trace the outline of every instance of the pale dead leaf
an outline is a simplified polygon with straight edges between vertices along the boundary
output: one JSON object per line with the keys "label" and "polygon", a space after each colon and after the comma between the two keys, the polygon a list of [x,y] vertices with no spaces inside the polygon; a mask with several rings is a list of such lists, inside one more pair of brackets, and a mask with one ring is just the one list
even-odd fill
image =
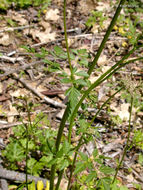
{"label": "pale dead leaf", "polygon": [[107,85],[103,83],[100,88],[98,92],[98,101],[102,101],[101,100],[104,101],[102,100],[103,98],[104,97],[105,97],[107,92],[109,88],[110,87],[105,86]]}
{"label": "pale dead leaf", "polygon": [[89,79],[91,83],[93,83],[100,77],[93,75],[95,74],[91,74]]}
{"label": "pale dead leaf", "polygon": [[98,2],[98,6],[96,6],[96,10],[99,11],[103,11],[112,9],[111,8],[110,3],[103,1],[105,2]]}
{"label": "pale dead leaf", "polygon": [[10,110],[7,114],[7,118],[9,123],[12,123],[14,120],[14,115],[17,115],[18,113],[18,112],[15,107],[14,108],[10,102]]}
{"label": "pale dead leaf", "polygon": [[10,38],[9,34],[5,33],[2,33],[1,37],[0,35],[0,44],[5,45],[3,46],[7,46],[11,44],[12,43],[12,39]]}
{"label": "pale dead leaf", "polygon": [[79,12],[87,14],[88,13],[96,8],[96,2],[95,2],[92,0],[81,0],[83,1],[78,1],[78,7],[77,8]]}
{"label": "pale dead leaf", "polygon": [[107,64],[107,56],[105,55],[103,55],[99,57],[97,64],[98,66],[102,66],[106,64]]}
{"label": "pale dead leaf", "polygon": [[39,24],[46,30],[52,27],[50,25],[49,23],[42,20]]}
{"label": "pale dead leaf", "polygon": [[24,25],[28,25],[28,21],[23,17],[25,16],[16,12],[13,12],[11,16],[11,19],[17,22],[18,22],[18,24],[23,26]]}
{"label": "pale dead leaf", "polygon": [[134,180],[134,178],[132,174],[127,175],[126,177],[129,182],[133,182]]}
{"label": "pale dead leaf", "polygon": [[60,187],[62,190],[66,190],[68,185],[68,181],[67,180],[63,178],[61,181],[60,186]]}
{"label": "pale dead leaf", "polygon": [[1,82],[0,84],[0,94],[2,94],[3,90],[3,86]]}
{"label": "pale dead leaf", "polygon": [[97,34],[98,32],[99,26],[100,25],[94,24],[91,30],[91,31],[93,34]]}
{"label": "pale dead leaf", "polygon": [[124,103],[120,105],[120,107],[116,105],[115,101],[114,103],[111,104],[110,107],[113,111],[114,109],[114,112],[112,112],[112,115],[118,115],[121,119],[126,121],[127,120],[129,119],[129,108],[130,104],[128,103]]}
{"label": "pale dead leaf", "polygon": [[46,30],[44,31],[40,31],[36,29],[32,29],[31,28],[30,33],[35,41],[37,38],[39,39],[41,43],[44,43],[55,40],[56,36],[56,32],[50,32],[52,31],[51,26],[49,23],[43,21],[39,23],[43,26],[43,28]]}
{"label": "pale dead leaf", "polygon": [[49,33],[49,31],[44,31],[46,32],[37,32],[36,34],[36,38],[37,36],[42,43],[43,43],[55,40],[56,34],[55,32]]}
{"label": "pale dead leaf", "polygon": [[45,16],[45,20],[49,20],[56,21],[59,19],[59,15],[57,14],[59,14],[59,10],[57,9],[49,9],[46,14]]}
{"label": "pale dead leaf", "polygon": [[64,114],[65,109],[63,109],[59,112],[58,113],[56,116],[57,118],[62,119],[62,118]]}
{"label": "pale dead leaf", "polygon": [[110,69],[110,66],[103,66],[101,70],[102,70],[103,74],[104,73],[109,69]]}
{"label": "pale dead leaf", "polygon": [[111,21],[112,20],[107,19],[109,20],[104,20],[103,23],[103,29],[107,29],[107,28],[109,25]]}
{"label": "pale dead leaf", "polygon": [[126,120],[127,119],[128,121],[129,117],[129,108],[130,104],[128,103],[124,103],[122,104],[121,105],[121,109],[120,107],[121,111],[119,112],[119,116],[122,120]]}
{"label": "pale dead leaf", "polygon": [[71,38],[68,38],[68,43],[69,47],[70,47],[74,44],[76,40]]}
{"label": "pale dead leaf", "polygon": [[22,97],[28,94],[28,91],[24,89],[18,89],[18,90],[10,92],[10,95],[14,97],[17,97],[22,96]]}

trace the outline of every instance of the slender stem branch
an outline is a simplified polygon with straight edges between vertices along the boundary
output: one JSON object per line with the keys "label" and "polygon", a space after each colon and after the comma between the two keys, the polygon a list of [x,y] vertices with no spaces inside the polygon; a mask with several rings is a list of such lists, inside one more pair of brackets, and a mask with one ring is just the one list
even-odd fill
{"label": "slender stem branch", "polygon": [[[68,116],[69,111],[69,107],[67,105],[67,107],[62,118],[59,128],[57,137],[56,142],[56,151],[60,150],[59,149],[60,144],[63,132],[63,130],[65,126],[66,121]],[[50,190],[53,190],[54,186],[54,181],[56,168],[56,164],[52,165],[51,169],[50,184]]]}
{"label": "slender stem branch", "polygon": [[56,169],[56,164],[52,165],[51,169],[50,182],[50,190],[53,190],[54,188],[54,181]]}
{"label": "slender stem branch", "polygon": [[119,92],[124,88],[122,87],[118,90],[106,100],[98,110],[95,115],[92,119],[89,124],[91,126],[94,121],[95,120],[97,116],[106,104]]}
{"label": "slender stem branch", "polygon": [[[83,133],[76,148],[76,150],[73,161],[72,166],[70,173],[70,177],[69,178],[67,190],[69,190],[71,182],[71,180],[73,173],[76,160],[79,148],[80,148],[82,143],[81,144],[83,137],[84,134]],[[119,92],[124,88],[122,87],[118,90],[106,100],[98,110],[94,117],[92,119],[90,123],[89,122],[89,126],[91,126],[97,116],[106,104]]]}
{"label": "slender stem branch", "polygon": [[28,190],[28,170],[27,172],[28,168],[28,143],[29,139],[28,134],[29,136],[28,131],[28,127],[26,123],[25,127],[26,125],[26,154],[25,152],[26,156],[26,189]]}
{"label": "slender stem branch", "polygon": [[58,182],[57,182],[55,190],[58,190],[61,182],[64,171],[64,169],[60,171],[58,178]]}
{"label": "slender stem branch", "polygon": [[28,145],[29,141],[29,127],[30,125],[30,129],[32,127],[32,123],[30,115],[30,109],[28,105],[28,104],[27,100],[28,102],[27,98],[23,99],[25,100],[27,112],[28,119],[29,123],[29,126],[26,124],[25,123],[26,131],[26,189],[28,190],[28,150],[29,152],[28,148],[29,149]]}
{"label": "slender stem branch", "polygon": [[133,100],[134,102],[133,96],[131,96],[131,105],[129,119],[128,134],[126,145],[124,149],[124,151],[120,162],[116,170],[116,172],[113,179],[112,184],[114,183],[117,176],[119,170],[121,166],[127,151],[129,143],[131,130],[131,119],[133,104]]}
{"label": "slender stem branch", "polygon": [[70,177],[69,177],[67,190],[71,189],[70,188],[71,181],[73,173],[76,160],[78,153],[78,151],[82,144],[82,141],[84,134],[80,137],[79,142],[76,148],[74,157],[71,169],[70,173]]}
{"label": "slender stem branch", "polygon": [[64,0],[64,33],[66,45],[68,60],[71,74],[71,79],[73,80],[74,79],[73,74],[73,68],[72,67],[70,55],[68,41],[67,33],[66,24],[66,0]]}
{"label": "slender stem branch", "polygon": [[108,39],[111,32],[115,24],[120,13],[124,3],[125,3],[126,0],[121,0],[119,4],[112,20],[103,39],[99,48],[96,55],[89,68],[88,72],[89,76],[92,72],[102,52],[104,48],[105,44]]}
{"label": "slender stem branch", "polygon": [[143,59],[143,57],[135,59],[133,59],[124,63],[123,62],[125,59],[126,56],[126,58],[135,51],[136,48],[133,48],[132,50],[118,62],[112,67],[108,70],[95,81],[84,93],[83,95],[76,106],[71,116],[70,124],[69,126],[68,141],[71,142],[71,138],[72,128],[74,120],[74,118],[81,104],[86,97],[91,91],[92,90],[99,85],[104,81],[114,74],[116,71],[125,66],[125,65],[137,60]]}

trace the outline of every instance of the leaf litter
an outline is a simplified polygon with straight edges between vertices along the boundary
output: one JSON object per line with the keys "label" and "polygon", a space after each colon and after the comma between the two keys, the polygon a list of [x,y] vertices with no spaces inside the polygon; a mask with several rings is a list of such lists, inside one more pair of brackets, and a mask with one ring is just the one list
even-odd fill
{"label": "leaf litter", "polygon": [[[65,48],[62,31],[63,29],[63,25],[61,8],[62,2],[59,0],[53,2],[41,16],[40,21],[38,19],[36,15],[37,11],[36,8],[31,7],[31,12],[34,16],[30,19],[27,19],[28,11],[25,10],[24,13],[13,10],[10,19],[18,26],[26,26],[30,20],[30,24],[34,24],[34,28],[23,29],[22,31],[17,30],[12,33],[15,39],[11,38],[11,33],[1,33],[0,44],[1,54],[6,55],[14,50],[15,52],[11,57],[15,58],[21,56],[25,59],[13,65],[9,62],[3,62],[0,67],[5,67],[13,69],[22,65],[23,65],[23,62],[29,63],[33,61],[37,61],[39,58],[33,58],[33,54],[31,53],[20,51],[20,44],[23,45],[35,46],[36,53],[39,53],[39,47],[41,47],[52,50],[55,45],[60,45]],[[95,127],[99,124],[103,130],[99,130],[100,135],[97,139],[97,146],[103,154],[112,158],[114,167],[116,166],[115,159],[119,158],[125,145],[125,138],[127,135],[127,125],[128,123],[130,106],[126,99],[123,102],[118,94],[105,110],[105,113],[100,115],[94,123]],[[81,27],[81,33],[85,36],[82,38],[75,38],[76,34],[74,31],[70,33],[71,38],[70,41],[70,47],[78,49],[85,47],[92,50],[92,53],[96,51],[100,43],[100,39],[95,39],[91,49],[92,39],[85,35],[91,32],[102,38],[107,28],[110,19],[107,19],[104,24],[103,34],[100,35],[100,26],[94,25],[90,31],[84,24],[87,20],[87,16],[93,10],[101,11],[105,10],[111,15],[111,10],[109,1],[105,2],[98,2],[89,0],[85,1],[80,0],[78,1],[68,1],[68,5],[67,12],[68,12],[67,23],[68,29]],[[68,84],[60,84],[58,75],[56,73],[52,73],[50,77],[46,70],[43,74],[43,69],[46,69],[43,61],[38,67],[31,67],[34,75],[34,82],[31,81],[27,70],[23,73],[19,74],[28,81],[32,88],[36,88],[40,92],[47,90],[47,94],[50,92],[56,92],[52,98],[55,101],[62,103],[63,100],[58,95],[58,91],[63,91],[68,88]],[[12,105],[13,102],[18,102],[17,96],[29,94],[27,89],[26,89],[17,81],[15,86],[7,87],[6,91],[10,93],[10,99],[0,91],[0,120],[4,122],[12,123],[18,120],[16,115],[18,114],[17,110]],[[132,188],[132,180],[136,183],[140,183],[139,178],[143,172],[143,167],[137,164],[138,154],[141,150],[134,147],[128,154],[125,159],[126,167],[128,168],[133,166],[134,170],[138,168],[137,170],[131,173],[127,172],[124,168],[121,168],[119,177],[123,184]],[[116,39],[113,35],[113,41],[111,38],[111,43],[107,45],[102,55],[98,61],[95,73],[91,75],[90,80],[91,82],[95,81],[101,73],[104,73],[119,59],[114,56],[111,62],[108,62],[108,57],[112,57],[118,48],[116,44]],[[98,106],[102,104],[103,98],[108,98],[106,85],[104,85],[94,91],[98,94]],[[137,71],[136,72],[135,76],[142,74],[143,65],[139,64],[134,64],[127,69],[129,74],[133,68]],[[56,128],[60,118],[63,113],[64,109],[61,109],[61,114],[59,113],[55,116],[54,121],[51,121],[51,125]],[[135,117],[138,122],[139,128],[141,128],[143,115],[139,111]],[[44,111],[48,109],[52,112],[55,109],[50,105],[44,104],[44,107],[40,106],[39,109]],[[85,150],[90,154],[92,153],[88,150],[94,149],[95,145],[96,144],[92,143],[86,146]],[[42,103],[41,100],[31,93],[30,96],[36,103]],[[61,61],[61,65],[63,65],[64,70],[70,72],[65,61]],[[9,136],[5,135],[4,137],[3,135],[5,131],[1,130],[2,134],[1,137],[7,142]],[[0,86],[11,76],[7,76],[1,79]],[[122,76],[118,72],[115,76],[115,83]],[[130,164],[130,158],[132,154],[136,155]],[[124,52],[124,47],[122,47],[120,53]],[[83,69],[82,66],[78,65],[79,70]],[[65,186],[67,182],[65,180],[62,185]],[[5,18],[5,26],[9,25],[8,24]],[[0,30],[4,29],[4,26],[0,26]],[[2,115],[5,109],[6,116]],[[122,44],[122,39],[117,43]],[[6,19],[9,15],[3,15]],[[48,118],[51,118],[50,114],[48,114]],[[109,114],[107,109],[111,110]],[[110,116],[114,116],[111,120]],[[119,116],[119,120],[115,116]],[[12,132],[9,130],[9,135]],[[107,165],[111,163],[107,162]],[[34,45],[38,44],[37,47]]]}

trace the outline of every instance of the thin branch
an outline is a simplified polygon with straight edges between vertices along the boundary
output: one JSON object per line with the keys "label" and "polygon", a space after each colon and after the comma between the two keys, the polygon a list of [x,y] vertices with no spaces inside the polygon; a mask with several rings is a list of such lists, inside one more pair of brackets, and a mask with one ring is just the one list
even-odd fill
{"label": "thin branch", "polygon": [[[25,180],[25,174],[23,173],[13,171],[4,169],[2,168],[0,168],[0,178],[9,180],[13,181],[17,181],[24,182]],[[45,186],[46,186],[46,182],[47,180],[43,178],[30,175],[28,175],[28,177],[29,181],[33,181],[32,180],[36,182],[37,183],[39,181],[43,181],[44,185]]]}
{"label": "thin branch", "polygon": [[4,30],[0,30],[0,33],[7,32],[13,32],[15,30],[22,30],[27,28],[31,28],[35,26],[33,25],[27,25],[25,26],[13,27],[2,29]]}
{"label": "thin branch", "polygon": [[1,69],[7,73],[1,74],[0,75],[0,79],[3,77],[7,76],[11,74],[16,73],[22,70],[25,70],[31,67],[31,66],[35,66],[34,65],[42,63],[44,61],[40,60],[42,61],[36,61],[29,64],[26,64],[15,69],[9,69],[11,70],[7,72],[5,71],[7,71],[8,70],[4,67],[0,67],[0,71]]}
{"label": "thin branch", "polygon": [[20,82],[29,90],[34,94],[44,101],[45,102],[54,106],[57,107],[65,108],[66,106],[63,104],[53,100],[54,99],[51,99],[43,95],[27,83],[24,79],[20,78],[19,78],[17,74],[13,74],[14,78]]}

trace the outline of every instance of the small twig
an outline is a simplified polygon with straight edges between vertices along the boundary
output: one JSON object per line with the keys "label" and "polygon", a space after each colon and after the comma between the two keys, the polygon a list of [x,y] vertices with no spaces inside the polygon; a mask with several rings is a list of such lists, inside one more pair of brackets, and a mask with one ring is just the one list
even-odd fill
{"label": "small twig", "polygon": [[17,61],[22,61],[24,59],[21,57],[15,58],[2,55],[1,57],[0,55],[0,59],[1,59],[12,62],[13,63],[15,63]]}
{"label": "small twig", "polygon": [[1,179],[0,181],[1,185],[1,190],[8,190],[8,184],[6,180],[5,179]]}
{"label": "small twig", "polygon": [[43,62],[42,60],[40,61],[36,61],[29,64],[26,64],[15,69],[11,69],[10,71],[6,72],[7,71],[7,69],[3,67],[1,68],[0,69],[4,71],[7,73],[1,74],[0,73],[0,78],[3,77],[7,76],[11,74],[16,73],[22,70],[26,70],[26,69],[30,68],[30,67]]}
{"label": "small twig", "polygon": [[13,27],[2,29],[4,30],[0,30],[0,33],[7,32],[13,32],[15,30],[22,30],[28,28],[34,27],[34,25],[27,25],[25,26]]}
{"label": "small twig", "polygon": [[[24,123],[20,122],[15,122],[17,123],[8,123],[4,125],[0,125],[0,131],[2,129],[6,129],[12,127],[19,126],[17,125],[22,125]],[[30,123],[28,122],[23,122],[26,123]]]}
{"label": "small twig", "polygon": [[[26,174],[17,172],[4,169],[0,168],[0,178],[5,179],[7,179],[13,181],[19,181],[24,182],[25,180],[25,175]],[[45,186],[46,186],[46,182],[47,180],[43,178],[30,175],[28,175],[28,180],[31,181],[35,181],[36,184],[38,181],[43,181],[44,185]]]}
{"label": "small twig", "polygon": [[132,169],[132,173],[135,175],[139,182],[140,181],[142,184],[143,182],[143,178],[139,176],[137,172],[134,170],[132,166],[129,166],[126,162],[124,163],[127,167]]}
{"label": "small twig", "polygon": [[35,89],[30,86],[30,85],[26,83],[27,82],[23,80],[25,79],[19,78],[17,74],[13,74],[14,78],[20,82],[29,90],[41,99],[45,101],[45,102],[54,106],[57,107],[65,108],[66,106],[63,104],[53,100],[43,95]]}

